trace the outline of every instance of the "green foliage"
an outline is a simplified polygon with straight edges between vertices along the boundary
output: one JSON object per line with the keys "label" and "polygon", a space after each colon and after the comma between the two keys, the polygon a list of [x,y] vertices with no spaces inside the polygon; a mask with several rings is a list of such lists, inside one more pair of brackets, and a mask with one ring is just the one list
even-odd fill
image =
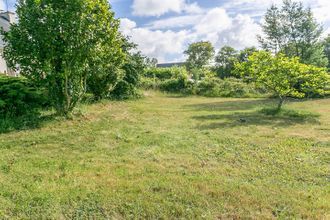
{"label": "green foliage", "polygon": [[328,60],[328,69],[330,72],[330,33],[325,39],[323,42],[324,48],[324,52]]}
{"label": "green foliage", "polygon": [[216,65],[212,69],[216,72],[218,77],[222,79],[230,77],[239,78],[240,78],[240,75],[237,75],[234,70],[235,70],[235,63],[240,62],[244,62],[248,61],[248,57],[252,55],[252,54],[258,50],[254,47],[249,47],[244,49],[240,51],[237,51],[233,48],[229,46],[225,46],[220,49],[220,50],[215,58]]}
{"label": "green foliage", "polygon": [[249,57],[254,53],[258,51],[259,50],[255,47],[248,47],[240,51],[239,52],[237,57],[238,61],[239,62],[247,62]]}
{"label": "green foliage", "polygon": [[86,80],[90,74],[95,74],[98,79],[108,79],[110,75],[115,73],[116,65],[122,61],[121,45],[118,31],[119,23],[115,18],[109,4],[106,0],[49,0],[45,1],[33,0],[20,0],[17,4],[18,23],[13,25],[8,33],[3,33],[6,46],[4,53],[7,60],[11,67],[15,68],[18,65],[22,75],[48,88],[53,105],[59,114],[68,115],[84,95],[86,88]]}
{"label": "green foliage", "polygon": [[186,94],[198,95],[210,97],[258,97],[262,96],[262,90],[256,90],[253,84],[248,84],[239,79],[229,78],[223,79],[217,78],[215,73],[205,68],[203,72],[201,69],[193,69],[198,71],[198,79],[195,78],[196,76],[189,80],[188,74],[185,68],[179,67],[174,67],[172,68],[159,68],[147,69],[143,78],[141,82],[141,87],[145,89],[158,89],[162,91],[179,93]]}
{"label": "green foliage", "polygon": [[23,78],[14,78],[10,77],[0,76],[0,118],[11,117],[16,117],[24,115],[31,113],[35,113],[47,104],[47,98],[45,91],[41,89],[36,87],[25,79]]}
{"label": "green foliage", "polygon": [[136,98],[140,97],[140,95],[138,91],[138,87],[140,83],[141,79],[142,74],[143,75],[145,67],[144,58],[139,52],[136,53],[128,54],[127,59],[125,63],[122,68],[124,72],[124,76],[116,85],[114,90],[110,92],[110,96],[113,98],[118,99],[125,99]]}
{"label": "green foliage", "polygon": [[207,78],[197,84],[197,95],[205,96],[210,97],[234,97],[238,98],[249,97],[257,97],[261,96],[261,95],[260,91],[257,91],[252,84],[248,84],[239,79],[231,78],[222,79],[216,78],[212,77],[214,78]]}
{"label": "green foliage", "polygon": [[302,3],[290,0],[283,0],[283,6],[280,8],[275,5],[269,8],[265,16],[265,22],[262,26],[265,37],[258,37],[264,49],[277,53],[281,52],[290,57],[299,57],[302,63],[315,65],[321,67],[326,67],[328,62],[323,52],[324,48],[320,40],[323,31],[322,27],[318,24],[313,15],[310,8],[305,9]]}
{"label": "green foliage", "polygon": [[145,70],[144,76],[142,81],[141,86],[146,89],[159,89],[163,91],[172,92],[182,92],[186,87],[188,79],[188,74],[186,68],[182,67],[173,67],[169,68],[149,68]]}
{"label": "green foliage", "polygon": [[169,68],[147,68],[144,72],[144,77],[152,79],[161,80],[161,81],[170,79],[175,78],[182,74],[188,74],[185,68],[183,67],[171,67]]}
{"label": "green foliage", "polygon": [[228,77],[232,77],[233,75],[232,73],[234,69],[235,64],[238,60],[238,52],[233,48],[229,46],[225,46],[223,47],[222,47],[215,58],[216,66],[216,71],[219,77],[223,79]]}
{"label": "green foliage", "polygon": [[188,78],[186,74],[180,74],[175,78],[169,79],[162,82],[161,82],[159,86],[160,90],[168,92],[184,92],[185,88],[186,89],[188,81]]}
{"label": "green foliage", "polygon": [[200,69],[204,67],[209,64],[215,53],[214,48],[210,42],[206,42],[200,41],[202,42],[198,42],[190,44],[188,48],[184,53],[188,56],[186,63],[188,70],[195,69],[195,68]]}
{"label": "green foliage", "polygon": [[276,56],[272,56],[269,52],[262,51],[254,53],[250,58],[248,62],[242,63],[237,63],[236,68],[237,73],[241,73],[244,76],[255,82],[257,87],[263,87],[280,99],[278,109],[280,109],[286,97],[291,97],[302,98],[306,96],[306,94],[313,92],[314,93],[323,94],[326,86],[329,82],[329,76],[325,69],[307,65],[300,63],[298,58],[288,58],[282,54],[277,54]]}

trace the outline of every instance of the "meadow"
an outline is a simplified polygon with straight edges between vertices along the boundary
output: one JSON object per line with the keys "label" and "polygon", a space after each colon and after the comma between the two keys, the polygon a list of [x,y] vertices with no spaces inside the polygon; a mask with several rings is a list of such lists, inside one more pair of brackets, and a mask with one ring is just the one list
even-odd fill
{"label": "meadow", "polygon": [[136,101],[118,102],[103,101],[96,104],[79,106],[79,113],[71,121],[53,117],[47,111],[36,126],[25,129],[3,131],[0,135],[0,219],[203,219],[330,219],[330,185],[329,181],[330,165],[330,99],[321,99],[298,101],[292,100],[285,104],[283,111],[276,115],[271,115],[265,107],[274,105],[275,101],[270,99],[207,98],[203,97],[168,95],[155,92],[147,92],[144,98]]}

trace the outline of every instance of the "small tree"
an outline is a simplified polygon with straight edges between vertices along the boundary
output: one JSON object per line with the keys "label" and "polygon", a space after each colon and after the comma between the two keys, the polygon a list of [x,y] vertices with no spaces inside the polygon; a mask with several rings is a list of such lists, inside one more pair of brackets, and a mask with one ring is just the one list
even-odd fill
{"label": "small tree", "polygon": [[[236,64],[236,71],[242,74],[243,76],[248,77],[254,81],[258,87],[266,88],[270,92],[279,99],[277,110],[281,110],[283,104],[286,98],[289,97],[304,98],[305,94],[313,91],[322,94],[326,86],[329,82],[329,74],[324,70],[326,69],[299,63],[299,58],[289,58],[282,54],[274,56],[270,52],[261,51],[255,53],[251,56],[249,58],[247,62]],[[296,84],[302,81],[301,88],[297,89]]]}
{"label": "small tree", "polygon": [[[48,88],[53,105],[59,114],[68,115],[80,100],[85,92],[88,74],[105,70],[109,73],[114,68],[113,64],[120,63],[122,58],[121,51],[118,35],[119,22],[115,18],[110,6],[107,0],[48,0],[44,1],[36,0],[19,0],[17,6],[18,24],[13,24],[9,32],[3,33],[6,44],[4,55],[11,67],[17,67],[18,64],[21,74],[39,84],[45,85]],[[103,62],[107,60],[108,64]]]}
{"label": "small tree", "polygon": [[199,69],[201,69],[210,63],[215,53],[214,48],[210,42],[196,42],[198,43],[193,43],[189,45],[188,49],[184,52],[188,57],[187,61],[186,62],[188,70]]}
{"label": "small tree", "polygon": [[231,77],[232,75],[232,71],[234,70],[234,66],[237,61],[238,57],[238,52],[233,48],[229,46],[223,46],[219,51],[216,57],[215,58],[217,74],[221,78]]}

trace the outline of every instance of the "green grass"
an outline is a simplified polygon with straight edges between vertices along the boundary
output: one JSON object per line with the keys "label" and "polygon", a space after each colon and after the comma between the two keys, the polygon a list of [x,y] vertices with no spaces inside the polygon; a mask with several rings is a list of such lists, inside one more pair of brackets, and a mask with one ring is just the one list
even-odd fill
{"label": "green grass", "polygon": [[0,219],[101,219],[105,218],[118,219],[250,219],[325,219],[330,218],[330,186],[329,182],[330,142],[330,99],[290,102],[282,113],[274,115],[265,114],[263,107],[271,105],[272,101],[261,99],[234,99],[168,96],[156,93],[150,93],[142,100],[127,102],[105,102],[89,106],[81,106],[82,116],[66,121],[54,118],[40,121],[40,125],[26,130],[8,130],[0,136]]}

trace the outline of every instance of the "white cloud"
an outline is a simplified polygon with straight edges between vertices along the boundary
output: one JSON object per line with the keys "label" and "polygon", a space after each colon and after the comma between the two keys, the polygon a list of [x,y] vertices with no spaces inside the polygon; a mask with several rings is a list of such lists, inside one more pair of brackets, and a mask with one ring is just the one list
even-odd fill
{"label": "white cloud", "polygon": [[164,31],[158,30],[154,31],[147,28],[136,27],[134,22],[127,19],[122,19],[121,25],[121,29],[123,33],[131,37],[132,41],[138,44],[139,49],[146,55],[150,57],[155,57],[161,62],[166,62],[166,56],[175,55],[181,54],[184,50],[185,42],[189,39],[189,35],[188,31],[184,30],[178,31],[177,32],[168,30],[169,31]]}
{"label": "white cloud", "polygon": [[222,8],[214,8],[207,12],[203,17],[196,25],[194,29],[195,29],[197,33],[202,34],[206,34],[212,32],[220,32],[227,29],[231,26],[232,26],[232,18],[229,17],[226,11]]}
{"label": "white cloud", "polygon": [[[257,46],[259,45],[256,35],[263,33],[259,24],[261,15],[265,13],[267,8],[273,3],[280,4],[280,0],[233,0],[229,1],[221,7],[217,7],[207,10],[202,10],[196,4],[196,10],[190,10],[191,14],[188,13],[187,5],[193,9],[195,4],[187,4],[185,0],[135,0],[135,2],[153,2],[154,4],[146,5],[140,10],[140,15],[161,15],[167,12],[176,12],[180,13],[185,12],[185,14],[154,20],[139,28],[136,23],[124,18],[122,22],[122,29],[124,33],[132,37],[132,40],[138,44],[140,49],[145,55],[156,58],[161,62],[175,61],[184,59],[183,52],[189,43],[200,41],[210,41],[218,49],[225,45],[231,46],[237,49],[243,49],[244,47]],[[303,0],[305,6],[311,7],[317,20],[325,25],[326,33],[330,33],[330,4],[330,0]]]}
{"label": "white cloud", "polygon": [[169,12],[174,12],[179,13],[183,12],[190,13],[199,13],[201,10],[197,3],[194,3],[190,4],[185,1],[187,0],[134,0],[133,3],[132,7],[133,11],[133,14],[137,16],[160,16]]}
{"label": "white cloud", "polygon": [[195,25],[203,16],[203,15],[198,14],[196,15],[190,15],[176,16],[164,19],[155,20],[146,25],[152,29],[160,29],[179,28],[186,27]]}
{"label": "white cloud", "polygon": [[[121,28],[124,34],[131,36],[131,39],[139,45],[139,49],[147,56],[156,58],[161,62],[178,60],[174,58],[169,59],[169,57],[183,58],[182,54],[189,43],[200,41],[211,41],[217,49],[225,45],[230,45],[238,49],[241,49],[247,46],[253,46],[257,45],[256,34],[260,33],[260,29],[259,25],[247,15],[238,15],[234,17],[229,16],[225,9],[221,8],[215,8],[202,14],[189,16],[180,16],[168,19],[162,19],[154,22],[145,27],[137,27],[135,22],[131,21],[128,19],[122,19]],[[163,30],[159,27],[166,26],[173,28],[188,25],[192,26],[188,29],[180,30],[179,31],[167,30]],[[154,30],[154,28],[159,28],[158,30]]]}

